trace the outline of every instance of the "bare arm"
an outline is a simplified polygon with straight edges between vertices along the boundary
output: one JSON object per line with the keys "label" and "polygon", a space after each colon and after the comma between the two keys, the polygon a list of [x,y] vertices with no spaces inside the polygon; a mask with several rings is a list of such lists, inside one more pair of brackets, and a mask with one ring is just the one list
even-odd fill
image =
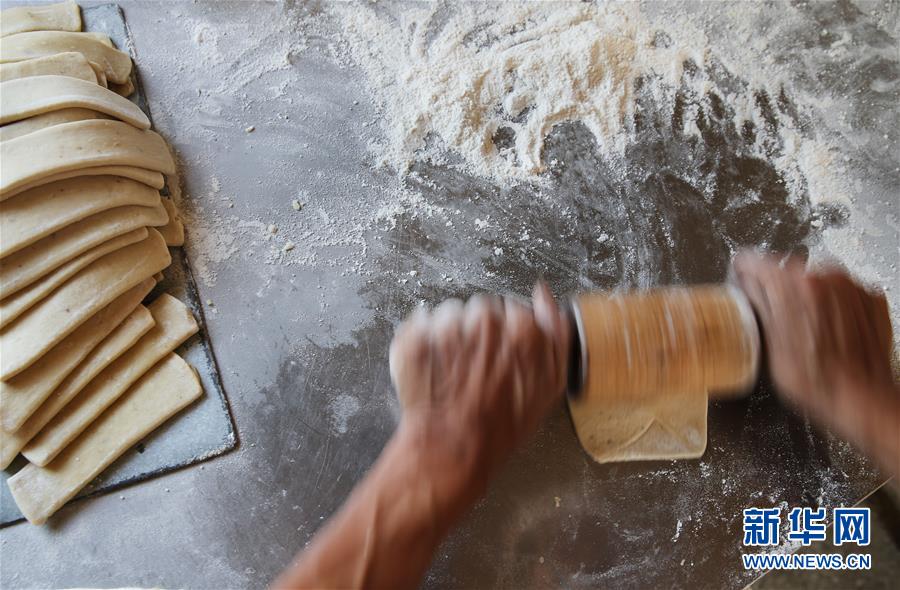
{"label": "bare arm", "polygon": [[892,475],[900,475],[900,389],[893,380],[890,362],[892,333],[887,304],[883,295],[871,293],[859,286],[845,271],[834,269],[818,273],[807,272],[802,261],[790,260],[782,266],[774,258],[743,254],[736,258],[734,266],[739,283],[755,308],[763,328],[771,373],[778,391],[790,402],[808,412],[819,425],[829,428],[864,451]]}
{"label": "bare arm", "polygon": [[533,308],[499,298],[477,297],[464,305],[456,300],[444,303],[433,314],[417,313],[399,329],[391,348],[391,371],[404,411],[400,426],[369,473],[341,509],[272,586],[279,589],[310,588],[416,588],[440,542],[484,492],[490,476],[517,445],[534,432],[543,416],[562,396],[568,347],[568,325],[545,287],[536,288]]}

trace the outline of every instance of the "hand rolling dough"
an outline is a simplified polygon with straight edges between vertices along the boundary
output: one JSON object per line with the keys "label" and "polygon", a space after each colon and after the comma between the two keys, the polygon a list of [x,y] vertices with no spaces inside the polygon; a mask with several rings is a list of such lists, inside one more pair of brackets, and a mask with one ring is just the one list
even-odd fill
{"label": "hand rolling dough", "polygon": [[177,355],[171,354],[150,371],[71,444],[46,468],[29,464],[8,480],[13,497],[26,518],[34,524],[41,524],[120,456],[164,422],[202,396],[202,388],[194,371]]}
{"label": "hand rolling dough", "polygon": [[116,207],[129,206],[153,207],[160,203],[159,191],[144,184],[120,177],[104,176],[83,176],[43,185],[0,203],[0,260],[5,257],[63,228],[90,216]]}
{"label": "hand rolling dough", "polygon": [[49,112],[67,108],[84,108],[103,113],[132,125],[140,129],[149,129],[150,122],[145,113],[134,103],[110,90],[91,82],[65,76],[53,75],[46,75],[24,78],[0,83],[0,92],[4,98],[0,106],[0,124],[6,124]]}
{"label": "hand rolling dough", "polygon": [[83,324],[30,367],[9,381],[0,381],[0,426],[7,431],[13,431],[20,427],[24,421],[20,416],[30,416],[37,408],[90,351],[131,313],[154,286],[155,281],[147,279],[118,298]]}
{"label": "hand rolling dough", "polygon": [[79,7],[73,0],[59,3],[34,6],[21,6],[4,9],[0,15],[0,37],[23,32],[46,30],[71,31],[76,32],[81,30],[82,24]]}
{"label": "hand rolling dough", "polygon": [[0,469],[5,469],[20,451],[69,400],[107,366],[128,349],[156,323],[146,307],[139,305],[128,317],[97,345],[59,385],[31,416],[15,432],[0,431]]}
{"label": "hand rolling dough", "polygon": [[0,301],[0,328],[5,326],[33,305],[42,299],[83,268],[98,258],[128,245],[141,241],[149,235],[146,227],[141,227],[132,231],[104,242],[90,249],[65,263],[46,275],[10,296]]}
{"label": "hand rolling dough", "polygon": [[77,52],[83,54],[89,61],[100,65],[109,81],[121,84],[127,80],[132,70],[132,62],[129,55],[112,47],[106,42],[99,40],[95,35],[88,33],[53,31],[36,31],[22,33],[0,38],[0,63],[18,62],[65,52]]}
{"label": "hand rolling dough", "polygon": [[184,304],[168,294],[163,294],[148,307],[155,321],[155,326],[132,347],[120,356],[70,401],[56,415],[26,446],[22,452],[33,464],[45,466],[68,444],[80,434],[136,381],[162,359],[199,330],[196,321]]}
{"label": "hand rolling dough", "polygon": [[[154,230],[150,230],[147,239],[108,254],[89,265],[26,313],[0,331],[0,349],[4,350],[0,362],[0,379],[7,380],[28,367],[85,321],[117,297],[171,264],[170,254],[161,235]],[[21,417],[14,425],[16,429],[25,418]]]}
{"label": "hand rolling dough", "polygon": [[111,120],[88,120],[56,125],[0,144],[0,200],[7,198],[18,188],[52,175],[80,168],[110,165],[125,165],[152,170],[166,174],[174,174],[175,166],[165,141],[153,131],[137,129],[127,123]]}
{"label": "hand rolling dough", "polygon": [[0,260],[0,300],[8,297],[39,279],[63,264],[91,248],[117,236],[145,226],[162,226],[168,222],[168,216],[163,205],[152,207],[129,206],[117,208],[93,215],[77,223],[63,229],[7,257]]}

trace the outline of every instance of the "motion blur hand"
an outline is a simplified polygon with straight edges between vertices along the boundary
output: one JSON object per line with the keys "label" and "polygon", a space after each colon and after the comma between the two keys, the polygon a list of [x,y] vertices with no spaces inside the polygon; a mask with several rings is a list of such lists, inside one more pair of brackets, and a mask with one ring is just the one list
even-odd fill
{"label": "motion blur hand", "polygon": [[892,332],[887,303],[883,295],[871,293],[860,286],[843,270],[831,269],[820,272],[807,272],[805,263],[791,258],[782,266],[774,257],[742,252],[734,261],[735,277],[756,311],[764,333],[771,376],[779,392],[822,424],[856,444],[894,474],[900,474],[900,392],[893,381],[891,367]]}
{"label": "motion blur hand", "polygon": [[315,588],[416,588],[442,539],[485,490],[491,473],[538,425],[549,409],[563,397],[569,342],[569,325],[546,286],[537,286],[532,306],[497,297],[477,296],[467,303],[448,301],[431,313],[418,311],[399,328],[390,349],[391,374],[405,411],[401,423],[375,464],[344,505],[273,585],[276,589]]}
{"label": "motion blur hand", "polygon": [[464,304],[457,300],[446,301],[432,313],[421,311],[414,314],[397,331],[390,352],[391,374],[404,409],[403,426],[418,431],[427,454],[452,454],[461,465],[469,465],[482,476],[504,459],[514,448],[533,432],[551,407],[560,400],[564,391],[570,332],[569,325],[545,285],[537,285],[532,306],[495,296],[476,296]]}

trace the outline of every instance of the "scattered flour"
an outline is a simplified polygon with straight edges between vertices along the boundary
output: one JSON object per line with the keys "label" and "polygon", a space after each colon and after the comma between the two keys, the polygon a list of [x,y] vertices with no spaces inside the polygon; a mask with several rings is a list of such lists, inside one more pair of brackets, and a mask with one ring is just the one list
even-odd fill
{"label": "scattered flour", "polygon": [[349,420],[356,415],[360,408],[360,402],[356,397],[346,394],[340,394],[329,402],[330,420],[333,430],[338,434],[343,434],[347,433]]}

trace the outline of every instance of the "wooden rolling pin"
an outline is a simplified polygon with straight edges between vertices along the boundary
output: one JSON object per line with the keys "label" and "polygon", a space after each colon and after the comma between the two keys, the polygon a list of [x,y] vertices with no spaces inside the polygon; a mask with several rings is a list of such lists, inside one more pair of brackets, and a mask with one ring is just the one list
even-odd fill
{"label": "wooden rolling pin", "polygon": [[636,397],[705,391],[712,397],[734,396],[749,392],[756,380],[760,353],[760,335],[754,314],[744,295],[737,288],[721,285],[707,285],[691,287],[675,287],[636,292],[609,294],[593,293],[578,295],[571,300],[571,315],[576,329],[569,372],[569,395],[593,397]]}

